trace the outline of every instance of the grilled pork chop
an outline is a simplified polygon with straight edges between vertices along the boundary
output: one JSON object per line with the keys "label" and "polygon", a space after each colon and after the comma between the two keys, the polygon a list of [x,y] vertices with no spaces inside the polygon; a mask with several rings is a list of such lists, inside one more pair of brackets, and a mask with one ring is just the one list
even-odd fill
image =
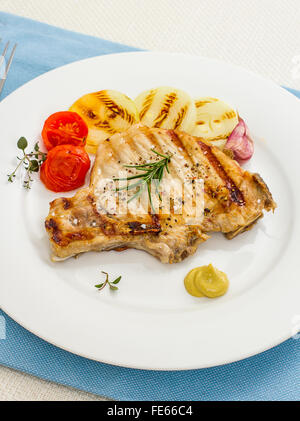
{"label": "grilled pork chop", "polygon": [[[210,146],[200,139],[182,132],[136,125],[124,133],[114,135],[100,144],[91,174],[90,187],[79,190],[73,198],[59,198],[50,203],[50,211],[45,223],[50,240],[53,260],[61,260],[85,251],[121,250],[131,248],[142,249],[158,258],[164,263],[174,263],[179,262],[196,251],[199,244],[209,238],[208,233],[216,231],[222,232],[230,239],[253,226],[256,221],[263,216],[263,210],[274,210],[276,205],[267,186],[258,174],[252,174],[242,169],[237,162],[215,147]],[[186,225],[181,216],[174,211],[175,207],[173,200],[170,214],[152,214],[149,207],[138,214],[129,210],[125,213],[116,213],[114,208],[102,200],[107,185],[102,181],[118,177],[119,172],[125,171],[126,177],[139,173],[133,168],[125,169],[123,165],[136,165],[161,159],[154,155],[152,149],[164,154],[172,154],[169,166],[170,173],[164,172],[164,182],[194,180],[195,178],[204,180],[204,213],[202,221],[196,225]],[[121,203],[122,197],[111,189],[118,202]]]}

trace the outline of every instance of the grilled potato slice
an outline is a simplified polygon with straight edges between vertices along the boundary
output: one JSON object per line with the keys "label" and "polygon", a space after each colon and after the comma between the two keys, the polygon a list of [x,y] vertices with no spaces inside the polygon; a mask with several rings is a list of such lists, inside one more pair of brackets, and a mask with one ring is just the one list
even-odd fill
{"label": "grilled potato slice", "polygon": [[137,108],[133,100],[120,92],[112,90],[103,90],[101,91],[87,94],[78,99],[70,108],[70,111],[73,111],[79,114],[84,120],[88,126],[89,130],[86,147],[86,150],[91,153],[96,153],[99,142],[109,137],[115,133],[125,131],[132,125],[138,122],[139,120]]}
{"label": "grilled potato slice", "polygon": [[219,99],[208,97],[203,97],[195,100],[196,112],[196,123],[193,130],[191,132],[192,135],[200,137],[208,141],[212,144],[219,147],[221,149],[223,149],[229,136],[238,123],[238,113],[229,105]]}
{"label": "grilled potato slice", "polygon": [[142,92],[135,100],[136,106],[137,106],[141,123],[149,127],[158,127],[168,129],[173,129],[177,128],[183,131],[190,132],[195,123],[196,111],[194,102],[188,94],[181,90],[170,87],[159,87],[157,88]]}

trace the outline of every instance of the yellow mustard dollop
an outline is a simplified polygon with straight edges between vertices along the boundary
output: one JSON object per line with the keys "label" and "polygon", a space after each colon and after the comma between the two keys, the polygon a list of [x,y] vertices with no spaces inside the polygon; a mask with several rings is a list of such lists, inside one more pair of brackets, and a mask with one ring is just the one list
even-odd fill
{"label": "yellow mustard dollop", "polygon": [[198,267],[191,270],[186,276],[184,280],[184,284],[187,292],[193,296],[197,297],[201,297],[205,296],[211,298],[219,297],[223,295],[227,292],[229,285],[229,281],[227,275],[223,272],[217,269],[211,264],[210,265]]}

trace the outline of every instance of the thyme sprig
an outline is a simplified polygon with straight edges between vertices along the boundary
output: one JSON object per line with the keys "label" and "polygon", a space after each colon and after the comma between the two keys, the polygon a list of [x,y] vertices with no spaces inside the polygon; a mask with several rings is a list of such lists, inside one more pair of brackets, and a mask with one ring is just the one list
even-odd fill
{"label": "thyme sprig", "polygon": [[124,167],[129,168],[134,168],[140,171],[144,171],[141,173],[136,175],[123,178],[118,178],[114,180],[125,180],[129,181],[131,180],[138,179],[137,182],[123,187],[117,188],[116,191],[126,190],[128,191],[137,188],[136,193],[127,201],[129,202],[137,198],[147,189],[149,199],[152,210],[155,211],[152,200],[151,193],[151,182],[154,181],[155,183],[155,189],[160,201],[162,200],[159,190],[159,186],[163,177],[165,168],[168,173],[169,173],[168,165],[173,155],[166,154],[168,155],[162,154],[153,149],[151,149],[152,152],[159,156],[163,158],[161,160],[138,165],[124,165]]}
{"label": "thyme sprig", "polygon": [[34,172],[38,172],[42,164],[46,159],[47,153],[40,151],[39,148],[38,142],[36,143],[32,152],[28,153],[24,150],[28,147],[28,143],[25,137],[21,137],[18,141],[17,144],[18,149],[22,150],[23,154],[21,158],[17,156],[19,162],[14,171],[7,175],[9,182],[13,182],[16,176],[16,174],[22,164],[26,171],[26,175],[25,179],[23,183],[24,188],[29,189],[31,188],[31,183],[33,180],[31,176]]}
{"label": "thyme sprig", "polygon": [[118,287],[114,286],[119,283],[122,277],[120,276],[113,281],[109,281],[109,276],[107,272],[101,271],[102,273],[106,275],[106,277],[105,282],[95,285],[95,286],[98,290],[99,291],[105,288],[106,285],[109,285],[109,288],[112,290],[118,290]]}

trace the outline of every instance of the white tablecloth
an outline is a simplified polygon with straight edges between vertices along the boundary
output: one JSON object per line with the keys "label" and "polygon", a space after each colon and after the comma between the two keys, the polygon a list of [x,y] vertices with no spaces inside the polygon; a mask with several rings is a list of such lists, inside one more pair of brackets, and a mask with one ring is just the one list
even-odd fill
{"label": "white tablecloth", "polygon": [[[160,51],[183,52],[217,58],[240,65],[275,81],[280,84],[300,90],[300,0],[62,0],[0,0],[0,10],[17,14],[58,26],[149,50]],[[37,379],[27,375],[5,368],[0,368],[0,400],[92,400],[100,398]]]}

